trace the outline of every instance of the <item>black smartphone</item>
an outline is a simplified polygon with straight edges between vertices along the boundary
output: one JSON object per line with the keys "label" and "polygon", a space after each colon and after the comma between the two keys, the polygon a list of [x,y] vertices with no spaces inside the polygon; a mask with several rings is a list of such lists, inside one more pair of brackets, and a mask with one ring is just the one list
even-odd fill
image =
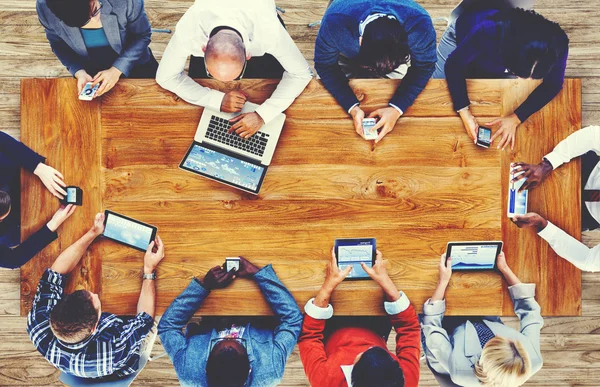
{"label": "black smartphone", "polygon": [[65,188],[65,189],[67,193],[64,198],[64,199],[61,200],[61,204],[66,205],[73,204],[77,206],[82,206],[83,196],[83,192],[81,188],[74,186],[69,186]]}
{"label": "black smartphone", "polygon": [[490,148],[491,142],[492,130],[489,128],[481,126],[479,126],[477,136],[477,140],[476,144],[479,146],[486,148]]}

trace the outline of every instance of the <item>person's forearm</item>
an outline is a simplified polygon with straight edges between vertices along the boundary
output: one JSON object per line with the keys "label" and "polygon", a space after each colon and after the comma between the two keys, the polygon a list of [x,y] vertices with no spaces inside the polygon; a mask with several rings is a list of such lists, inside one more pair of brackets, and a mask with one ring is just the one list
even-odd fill
{"label": "person's forearm", "polygon": [[519,279],[512,271],[509,267],[499,268],[505,279],[508,284],[508,286],[512,286],[520,284],[521,282]]}
{"label": "person's forearm", "polygon": [[384,292],[385,297],[387,302],[393,302],[397,301],[400,297],[400,292],[392,281],[392,280],[388,278],[384,282],[380,283],[380,285]]}
{"label": "person's forearm", "polygon": [[91,244],[95,239],[97,235],[90,231],[87,232],[87,233],[58,256],[51,268],[52,270],[62,274],[67,274],[73,270],[77,265]]}
{"label": "person's forearm", "polygon": [[333,291],[333,289],[329,285],[325,283],[321,288],[317,294],[313,302],[315,306],[322,308],[327,308],[329,305],[330,298]]}
{"label": "person's forearm", "polygon": [[137,307],[137,314],[144,312],[151,316],[153,319],[155,316],[155,301],[156,297],[155,284],[154,280],[143,279],[142,287]]}
{"label": "person's forearm", "polygon": [[431,298],[432,302],[436,301],[440,301],[444,300],[445,296],[445,292],[447,288],[448,284],[448,282],[439,282]]}

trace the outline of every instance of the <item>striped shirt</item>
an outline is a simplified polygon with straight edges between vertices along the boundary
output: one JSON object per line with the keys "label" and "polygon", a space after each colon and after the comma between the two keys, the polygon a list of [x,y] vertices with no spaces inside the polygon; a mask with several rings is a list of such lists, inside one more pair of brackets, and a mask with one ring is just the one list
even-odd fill
{"label": "striped shirt", "polygon": [[66,277],[48,268],[40,280],[31,311],[28,316],[27,331],[35,347],[50,363],[63,372],[79,377],[88,378],[97,378],[113,375],[117,377],[123,377],[134,373],[138,365],[142,345],[153,326],[153,318],[145,313],[141,313],[129,320],[125,320],[113,314],[102,313],[97,328],[91,336],[81,342],[73,344],[63,343],[55,337],[50,327],[50,313],[63,296]]}

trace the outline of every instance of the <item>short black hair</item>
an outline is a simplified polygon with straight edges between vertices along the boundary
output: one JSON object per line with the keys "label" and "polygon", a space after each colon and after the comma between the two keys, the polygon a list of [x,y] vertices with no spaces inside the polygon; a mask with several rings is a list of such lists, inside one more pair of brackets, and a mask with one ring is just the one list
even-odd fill
{"label": "short black hair", "polygon": [[359,67],[377,77],[383,77],[408,61],[410,57],[410,48],[408,44],[408,36],[404,28],[397,20],[386,17],[381,17],[367,24],[364,30],[358,57]]}
{"label": "short black hair", "polygon": [[501,33],[501,53],[505,66],[515,75],[522,78],[542,79],[567,55],[569,42],[568,37],[560,25],[545,18],[533,10],[526,10],[519,8],[510,8],[499,11],[493,18],[497,23]]}
{"label": "short black hair", "polygon": [[250,370],[250,365],[246,349],[241,353],[230,347],[219,349],[216,346],[210,353],[206,366],[206,374],[207,382],[209,387],[242,387],[246,384]]}
{"label": "short black hair", "polygon": [[62,341],[69,343],[77,343],[85,339],[90,336],[98,321],[98,310],[94,307],[91,294],[86,290],[79,290],[62,298],[56,305],[51,312],[50,317],[50,322],[51,328],[57,338]]}
{"label": "short black hair", "polygon": [[11,200],[10,196],[7,192],[0,190],[0,217],[7,215],[11,208]]}
{"label": "short black hair", "polygon": [[73,27],[83,27],[90,19],[92,4],[90,0],[46,0],[48,7],[54,15],[68,26]]}
{"label": "short black hair", "polygon": [[405,383],[403,372],[399,364],[390,354],[386,349],[379,347],[372,347],[363,353],[359,360],[354,366],[352,372],[352,387],[369,387],[373,386],[384,387],[403,387]]}

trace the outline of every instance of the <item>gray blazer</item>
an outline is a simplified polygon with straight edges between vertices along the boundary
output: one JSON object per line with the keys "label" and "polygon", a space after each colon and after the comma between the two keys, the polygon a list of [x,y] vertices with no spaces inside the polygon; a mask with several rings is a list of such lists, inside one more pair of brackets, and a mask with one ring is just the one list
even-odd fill
{"label": "gray blazer", "polygon": [[[432,302],[428,301],[424,304],[423,313],[422,329],[425,337],[425,352],[429,366],[442,386],[480,386],[480,381],[474,376],[474,367],[481,355],[482,350],[477,333],[472,323],[468,321],[457,327],[450,338],[446,330],[442,328],[442,322],[446,308],[445,301]],[[485,324],[493,331],[495,335],[517,340],[524,346],[531,358],[533,373],[539,372],[543,364],[540,348],[540,333],[543,323],[540,306],[535,300],[535,284],[520,284],[509,287],[509,292],[514,305],[514,311],[520,319],[520,332],[502,324],[498,318],[484,319]]]}
{"label": "gray blazer", "polygon": [[[151,54],[149,48],[151,37],[151,27],[144,9],[143,0],[102,0],[103,6],[101,12],[101,21],[111,48],[120,55],[112,65],[118,69],[127,77],[135,64],[145,64],[150,58]],[[45,29],[46,35],[55,54],[73,76],[80,69],[85,68],[90,59],[80,29],[76,27],[69,27],[54,15],[48,7],[45,0],[37,0],[36,7],[40,22]]]}

